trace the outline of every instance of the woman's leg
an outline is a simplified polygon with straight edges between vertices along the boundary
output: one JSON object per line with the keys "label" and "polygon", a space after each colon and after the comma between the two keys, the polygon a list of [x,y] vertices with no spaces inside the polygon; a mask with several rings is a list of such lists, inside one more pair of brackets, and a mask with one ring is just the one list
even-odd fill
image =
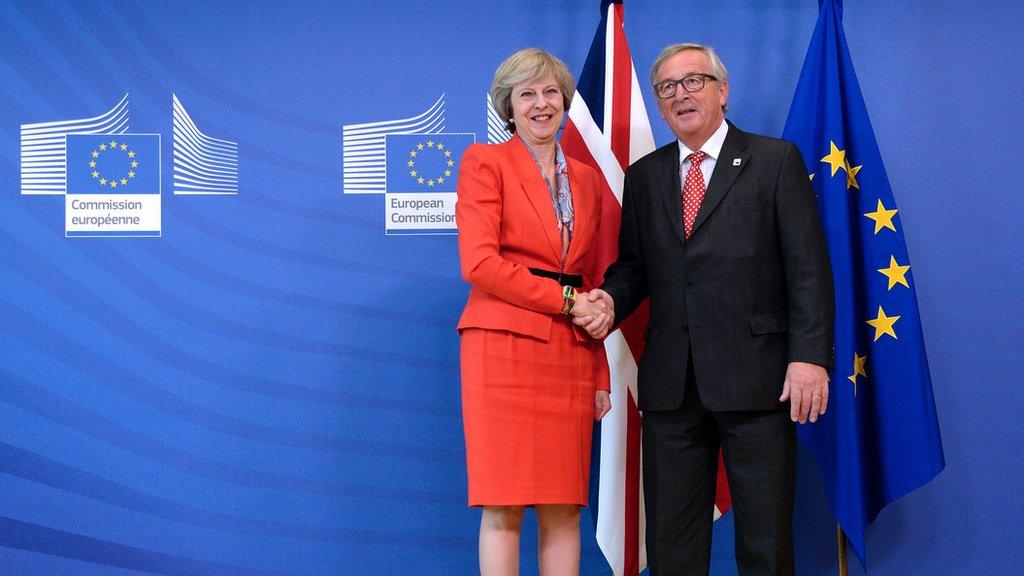
{"label": "woman's leg", "polygon": [[580,506],[572,504],[570,505],[536,505],[536,512],[539,536],[539,566],[541,576],[579,576],[580,570]]}
{"label": "woman's leg", "polygon": [[479,540],[480,571],[482,576],[519,576],[519,567],[520,537],[524,508],[520,506],[484,506],[481,522]]}

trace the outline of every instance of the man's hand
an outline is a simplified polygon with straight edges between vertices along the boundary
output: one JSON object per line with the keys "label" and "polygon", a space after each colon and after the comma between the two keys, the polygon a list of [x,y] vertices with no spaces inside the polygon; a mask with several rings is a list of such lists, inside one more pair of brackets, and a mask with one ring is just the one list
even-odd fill
{"label": "man's hand", "polygon": [[791,401],[791,421],[805,423],[809,420],[815,423],[818,417],[826,412],[829,394],[828,378],[824,368],[814,364],[802,362],[790,362],[788,366],[782,394],[779,399],[780,402]]}
{"label": "man's hand", "polygon": [[586,293],[580,293],[572,311],[573,321],[576,325],[585,329],[592,338],[601,339],[605,337],[614,323],[614,302],[608,293],[600,289],[595,289]]}

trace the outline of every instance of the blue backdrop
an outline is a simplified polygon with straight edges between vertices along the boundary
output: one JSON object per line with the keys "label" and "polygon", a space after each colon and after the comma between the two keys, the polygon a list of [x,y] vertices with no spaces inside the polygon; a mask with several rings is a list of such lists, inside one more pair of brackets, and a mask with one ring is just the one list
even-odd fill
{"label": "blue backdrop", "polygon": [[[519,48],[536,44],[560,55],[577,75],[599,19],[597,2],[393,2],[389,3],[75,2],[53,1],[0,3],[0,573],[7,575],[263,574],[468,574],[476,570],[477,511],[466,509],[455,322],[465,299],[454,238],[444,226],[387,231],[383,174],[373,135],[388,128],[415,126],[487,140],[486,91],[497,63]],[[1017,574],[1023,505],[1020,456],[1024,323],[1021,184],[1016,173],[1022,133],[1022,6],[1014,2],[887,2],[849,1],[845,11],[846,34],[908,240],[948,466],[932,483],[887,508],[867,532],[871,574]],[[625,26],[640,77],[667,43],[697,40],[717,47],[731,73],[730,118],[745,130],[781,135],[816,17],[817,2],[805,0],[764,7],[762,2],[627,2]],[[39,139],[72,126],[160,136],[159,238],[69,238],[62,178],[63,141]],[[833,528],[813,460],[802,455],[796,527],[800,574],[835,573]],[[716,526],[714,573],[733,574],[729,515]],[[584,514],[584,574],[608,574]],[[526,531],[524,573],[536,572],[535,535]],[[672,136],[654,115],[655,141],[665,144]]]}

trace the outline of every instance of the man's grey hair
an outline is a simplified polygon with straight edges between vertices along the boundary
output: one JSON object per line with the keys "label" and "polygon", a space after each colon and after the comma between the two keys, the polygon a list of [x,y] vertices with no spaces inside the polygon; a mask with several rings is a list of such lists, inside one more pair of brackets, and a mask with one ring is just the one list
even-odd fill
{"label": "man's grey hair", "polygon": [[[711,70],[711,74],[715,76],[720,83],[728,83],[728,72],[724,64],[712,47],[703,44],[695,43],[680,43],[671,45],[663,49],[651,68],[650,77],[652,88],[658,81],[657,74],[659,69],[664,62],[681,52],[688,50],[694,50],[701,51],[706,56]],[[723,111],[727,110],[723,105]]]}
{"label": "man's grey hair", "polygon": [[724,82],[728,82],[728,72],[724,64],[712,47],[703,44],[693,43],[680,43],[667,46],[662,51],[652,66],[650,73],[651,85],[656,84],[658,80],[657,75],[658,70],[665,61],[679,53],[688,50],[697,50],[703,52],[707,58],[711,69],[711,73],[720,81]]}

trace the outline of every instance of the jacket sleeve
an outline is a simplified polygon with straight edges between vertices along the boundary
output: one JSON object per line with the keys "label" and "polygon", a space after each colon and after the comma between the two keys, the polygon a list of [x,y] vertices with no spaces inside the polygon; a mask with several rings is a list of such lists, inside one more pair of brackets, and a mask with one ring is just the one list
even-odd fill
{"label": "jacket sleeve", "polygon": [[833,367],[834,289],[826,243],[821,225],[813,189],[810,185],[804,162],[796,145],[788,144],[782,164],[776,191],[776,217],[787,290],[789,338],[788,360],[814,363],[829,369]]}
{"label": "jacket sleeve", "polygon": [[517,306],[540,313],[559,314],[563,305],[562,289],[555,281],[533,275],[525,265],[508,261],[502,256],[500,243],[503,213],[503,181],[497,160],[487,150],[484,145],[472,145],[466,151],[461,162],[457,191],[456,220],[459,232],[459,247],[462,277],[473,286]]}
{"label": "jacket sleeve", "polygon": [[605,272],[603,288],[613,298],[615,309],[615,325],[619,324],[633,312],[648,295],[647,275],[637,211],[637,200],[630,184],[631,180],[627,171],[623,192],[623,202],[618,243],[618,254],[616,260]]}

